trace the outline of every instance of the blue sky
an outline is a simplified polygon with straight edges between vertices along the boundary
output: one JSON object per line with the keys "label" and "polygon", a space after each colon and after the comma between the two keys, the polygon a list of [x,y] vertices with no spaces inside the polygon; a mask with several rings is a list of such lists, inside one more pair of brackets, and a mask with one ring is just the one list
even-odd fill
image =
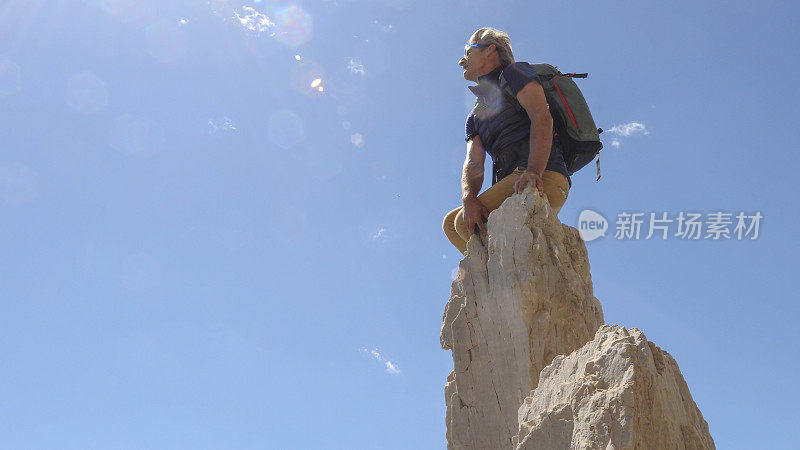
{"label": "blue sky", "polygon": [[[464,122],[473,100],[457,63],[469,34],[485,25],[509,32],[517,61],[548,62],[568,71],[590,72],[580,83],[599,127],[633,132],[603,133],[602,180],[595,182],[593,165],[577,174],[560,218],[574,227],[582,210],[595,210],[611,222],[607,236],[587,243],[595,291],[608,323],[636,327],[675,357],[720,449],[791,448],[800,437],[794,422],[798,360],[796,281],[798,203],[795,192],[797,106],[796,5],[789,3],[590,2],[308,1],[3,0],[0,5],[0,265],[0,446],[7,448],[267,448],[374,449],[444,448],[445,437],[443,385],[453,360],[438,344],[442,313],[460,256],[441,233],[442,216],[459,204]],[[619,212],[762,214],[758,239],[614,239],[613,226]]]}

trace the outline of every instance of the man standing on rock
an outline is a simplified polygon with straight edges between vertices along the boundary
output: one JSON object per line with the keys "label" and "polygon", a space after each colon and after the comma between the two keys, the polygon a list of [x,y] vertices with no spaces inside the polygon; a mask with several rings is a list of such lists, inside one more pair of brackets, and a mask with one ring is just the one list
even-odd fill
{"label": "man standing on rock", "polygon": [[[465,54],[458,63],[464,70],[464,78],[479,84],[468,87],[477,97],[476,107],[469,115],[466,122],[467,155],[463,166],[462,187],[462,206],[451,211],[444,217],[443,228],[448,238],[462,253],[466,254],[466,244],[472,233],[480,233],[485,236],[489,213],[500,206],[512,193],[521,193],[529,185],[545,196],[553,210],[558,213],[565,202],[571,185],[561,146],[553,136],[553,120],[536,70],[526,62],[515,62],[509,37],[505,32],[491,28],[481,28],[471,36],[465,49]],[[487,151],[493,160],[493,185],[478,196],[483,183],[485,158]],[[512,98],[499,86],[501,73],[516,98]]]}

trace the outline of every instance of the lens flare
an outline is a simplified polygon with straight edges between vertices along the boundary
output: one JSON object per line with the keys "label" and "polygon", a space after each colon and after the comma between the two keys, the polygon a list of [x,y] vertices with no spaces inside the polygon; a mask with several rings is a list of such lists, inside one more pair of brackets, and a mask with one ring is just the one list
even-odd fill
{"label": "lens flare", "polygon": [[297,5],[291,5],[278,11],[275,18],[277,26],[276,37],[280,42],[290,46],[298,46],[308,42],[312,36],[312,31],[313,21],[312,16]]}
{"label": "lens flare", "polygon": [[305,59],[293,65],[291,73],[291,84],[294,89],[305,95],[317,96],[319,92],[318,88],[322,86],[322,80],[326,78],[322,67],[313,60]]}
{"label": "lens flare", "polygon": [[463,93],[463,103],[464,111],[468,113],[472,111],[475,107],[476,101],[476,96],[470,90],[466,89]]}
{"label": "lens flare", "polygon": [[108,104],[108,90],[107,83],[91,72],[84,72],[73,76],[67,82],[66,102],[72,109],[82,114],[93,114],[105,109]]}
{"label": "lens flare", "polygon": [[352,144],[360,148],[364,146],[364,140],[363,136],[359,133],[355,133],[351,136],[350,140]]}

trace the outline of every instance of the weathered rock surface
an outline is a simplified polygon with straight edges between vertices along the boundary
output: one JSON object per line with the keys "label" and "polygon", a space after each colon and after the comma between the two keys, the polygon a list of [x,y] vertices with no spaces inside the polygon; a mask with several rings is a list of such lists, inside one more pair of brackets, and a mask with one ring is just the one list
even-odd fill
{"label": "weathered rock surface", "polygon": [[647,340],[639,329],[602,325],[593,340],[567,356],[557,356],[541,373],[538,386],[525,401],[519,411],[519,450],[583,449],[715,449],[708,425],[694,402],[676,362],[669,354]]}
{"label": "weathered rock surface", "polygon": [[473,235],[468,245],[444,312],[441,340],[442,348],[452,350],[454,365],[445,386],[448,449],[490,450],[495,449],[615,449],[715,449],[708,426],[694,401],[674,359],[645,338],[641,331],[603,325],[602,307],[593,292],[586,247],[577,230],[562,224],[544,199],[529,191],[509,198],[488,217],[488,243]]}
{"label": "weathered rock surface", "polygon": [[488,225],[488,242],[485,247],[477,235],[469,241],[467,255],[460,264],[459,273],[451,288],[451,297],[445,308],[441,337],[442,348],[453,350],[454,370],[448,377],[445,389],[448,449],[510,449],[519,431],[518,410],[523,401],[538,384],[540,371],[557,356],[570,354],[591,340],[604,320],[600,303],[593,295],[586,248],[577,230],[561,223],[545,199],[528,191],[524,194],[512,196],[490,215]]}

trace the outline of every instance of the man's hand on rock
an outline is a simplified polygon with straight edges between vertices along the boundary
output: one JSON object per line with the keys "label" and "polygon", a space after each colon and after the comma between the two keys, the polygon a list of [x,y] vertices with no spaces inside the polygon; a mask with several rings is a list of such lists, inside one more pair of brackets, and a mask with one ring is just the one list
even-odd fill
{"label": "man's hand on rock", "polygon": [[463,213],[465,224],[470,234],[476,233],[475,227],[477,226],[484,237],[487,233],[486,224],[488,220],[489,210],[475,197],[469,197],[463,201]]}
{"label": "man's hand on rock", "polygon": [[529,170],[525,170],[527,171],[521,173],[519,178],[515,183],[514,189],[515,193],[522,193],[526,187],[530,184],[532,190],[538,189],[540,196],[543,197],[543,184],[542,177],[537,173]]}

